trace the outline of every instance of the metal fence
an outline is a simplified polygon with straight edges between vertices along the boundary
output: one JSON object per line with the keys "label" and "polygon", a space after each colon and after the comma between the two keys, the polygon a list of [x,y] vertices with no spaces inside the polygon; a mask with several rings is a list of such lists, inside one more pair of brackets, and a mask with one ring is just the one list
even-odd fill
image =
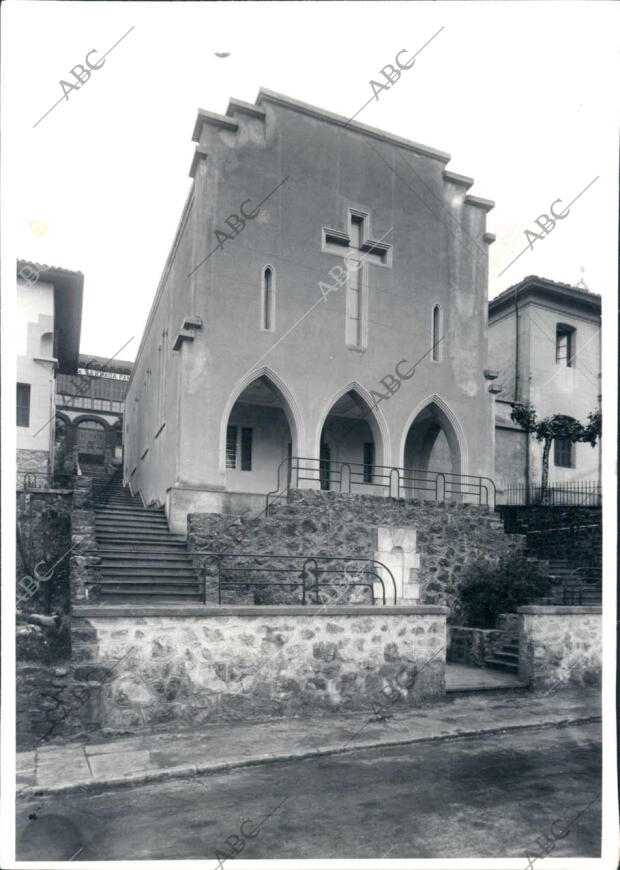
{"label": "metal fence", "polygon": [[345,493],[371,494],[399,498],[470,502],[491,507],[495,507],[495,484],[490,478],[436,470],[392,467],[343,461],[326,460],[309,457],[289,457],[281,462],[277,474],[277,488],[266,495],[266,515],[273,503],[287,494],[290,488],[299,488],[301,482],[318,484],[321,489]]}
{"label": "metal fence", "polygon": [[502,491],[498,490],[496,503],[506,505],[536,505],[565,506],[600,506],[602,502],[601,485],[598,481],[569,481],[567,482],[550,484],[544,494],[541,485],[528,485],[519,483],[509,484]]}

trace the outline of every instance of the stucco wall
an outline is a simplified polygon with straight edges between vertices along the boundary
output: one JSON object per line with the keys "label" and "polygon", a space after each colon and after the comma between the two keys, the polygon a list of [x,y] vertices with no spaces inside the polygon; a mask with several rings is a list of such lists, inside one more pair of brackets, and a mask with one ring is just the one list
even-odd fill
{"label": "stucco wall", "polygon": [[517,609],[520,616],[519,637],[519,678],[535,689],[555,689],[599,686],[602,678],[602,613],[600,607],[526,606]]}
{"label": "stucco wall", "polygon": [[16,433],[18,451],[44,451],[49,455],[52,450],[53,440],[55,400],[55,373],[52,362],[53,350],[51,342],[41,337],[54,334],[54,290],[53,285],[39,280],[32,284],[18,278],[17,285],[17,321],[21,326],[16,335],[17,343],[17,382],[30,385],[30,410],[29,427],[17,426]]}
{"label": "stucco wall", "polygon": [[368,710],[384,688],[392,686],[399,691],[402,705],[416,706],[426,699],[442,696],[445,690],[446,608],[289,607],[237,608],[183,607],[97,608],[75,607],[76,630],[84,638],[81,644],[74,640],[74,654],[82,659],[116,664],[102,691],[102,725],[109,728],[129,728],[172,721],[197,725],[212,720],[247,719]]}
{"label": "stucco wall", "polygon": [[[498,417],[509,414],[510,409],[503,406],[503,401],[530,402],[536,410],[539,419],[554,414],[565,414],[587,424],[587,414],[598,407],[601,384],[600,308],[596,313],[596,296],[576,298],[569,293],[551,295],[532,283],[530,296],[522,293],[519,305],[519,392],[515,393],[515,314],[513,308],[494,309],[492,302],[489,324],[489,367],[500,372],[497,384],[502,386],[501,401],[497,405]],[[549,483],[577,480],[599,480],[600,444],[593,448],[588,444],[578,443],[573,446],[573,468],[555,466],[553,447],[550,456]],[[519,439],[508,440],[512,433],[505,432],[503,449],[500,438],[496,438],[496,476],[514,482],[524,482],[524,477],[516,475],[511,478],[521,460]],[[556,361],[556,327],[560,323],[574,328],[574,360],[571,366]],[[542,472],[542,443],[531,437],[529,450],[530,482],[539,486]],[[514,453],[508,452],[511,443]]]}
{"label": "stucco wall", "polygon": [[[463,184],[443,177],[448,155],[412,152],[404,145],[377,143],[389,155],[400,148],[417,169],[404,186],[368,145],[366,136],[352,124],[347,128],[267,98],[261,104],[265,119],[232,108],[230,118],[239,125],[236,131],[208,122],[198,125],[199,146],[208,156],[199,162],[187,220],[179,231],[145,335],[127,396],[126,473],[145,500],[165,500],[169,487],[215,491],[225,488],[224,442],[228,411],[249,380],[265,374],[283,391],[294,418],[293,455],[318,457],[321,426],[333,403],[352,386],[384,391],[380,381],[404,358],[412,365],[430,350],[432,307],[439,303],[444,313],[445,335],[438,364],[422,359],[415,374],[375,409],[386,465],[402,466],[405,435],[415,414],[437,397],[449,411],[462,446],[462,472],[492,474],[492,403],[482,371],[486,366],[486,294],[485,205],[467,200]],[[369,267],[368,345],[363,352],[345,346],[345,292],[333,292],[324,303],[317,283],[330,281],[328,270],[343,260],[321,250],[322,226],[344,228],[349,207],[369,213],[371,238],[393,245],[393,268]],[[193,339],[169,354],[164,405],[166,427],[156,443],[161,331],[170,330],[163,341],[170,347],[186,316],[199,316],[204,326],[190,330]],[[243,256],[235,256],[235,238],[218,250],[214,229],[225,230],[225,220],[245,203],[247,212],[288,177],[243,230]],[[260,330],[261,273],[267,263],[273,265],[277,290],[276,332]],[[451,212],[451,230],[447,232],[440,207],[435,213],[420,203],[430,194]],[[303,323],[286,335],[302,317]]]}

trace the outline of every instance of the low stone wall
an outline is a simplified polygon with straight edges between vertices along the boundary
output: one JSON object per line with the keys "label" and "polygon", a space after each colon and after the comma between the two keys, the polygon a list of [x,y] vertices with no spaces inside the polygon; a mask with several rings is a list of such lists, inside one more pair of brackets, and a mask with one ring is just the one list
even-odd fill
{"label": "low stone wall", "polygon": [[520,619],[519,642],[519,678],[534,689],[556,689],[600,686],[602,677],[602,612],[600,607],[576,606],[525,606],[518,609]]}
{"label": "low stone wall", "polygon": [[74,485],[73,510],[71,516],[71,549],[70,568],[71,600],[72,604],[84,603],[92,597],[94,588],[92,584],[96,581],[96,565],[100,562],[93,552],[96,548],[95,521],[92,497],[92,480],[87,477],[74,477]]}
{"label": "low stone wall", "polygon": [[18,749],[28,749],[51,742],[74,739],[98,732],[102,718],[101,709],[101,687],[107,671],[89,665],[73,667],[69,662],[54,666],[34,664],[18,664],[16,684],[16,739]]}
{"label": "low stone wall", "polygon": [[414,706],[445,693],[446,608],[417,606],[395,607],[341,606],[219,607],[177,605],[173,606],[74,606],[73,659],[105,665],[110,674],[102,690],[101,711],[103,727],[122,730],[169,722],[195,724],[210,721],[325,714],[361,710],[370,712],[372,702],[386,698],[382,692],[398,692],[402,705]]}

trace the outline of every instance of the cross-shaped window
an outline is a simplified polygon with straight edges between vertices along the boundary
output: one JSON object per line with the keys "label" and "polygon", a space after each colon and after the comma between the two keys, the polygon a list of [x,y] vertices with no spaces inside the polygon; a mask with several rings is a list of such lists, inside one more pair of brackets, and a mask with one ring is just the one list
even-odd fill
{"label": "cross-shaped window", "polygon": [[382,238],[379,242],[371,241],[368,236],[369,215],[350,209],[348,215],[348,228],[346,233],[335,229],[323,228],[323,240],[322,251],[344,257],[344,267],[347,273],[346,290],[345,341],[348,347],[362,348],[366,346],[368,329],[369,265],[376,265],[391,268],[391,246],[383,243]]}

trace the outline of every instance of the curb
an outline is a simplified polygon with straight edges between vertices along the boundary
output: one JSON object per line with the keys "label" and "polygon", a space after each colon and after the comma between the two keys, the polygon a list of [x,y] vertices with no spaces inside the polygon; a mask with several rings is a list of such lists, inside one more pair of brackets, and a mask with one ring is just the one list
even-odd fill
{"label": "curb", "polygon": [[16,792],[16,800],[46,796],[68,794],[74,791],[91,792],[139,785],[174,779],[184,779],[199,775],[211,775],[232,770],[277,763],[306,760],[321,757],[376,749],[382,747],[390,748],[420,743],[440,742],[489,735],[493,735],[532,729],[559,728],[589,724],[602,721],[602,716],[595,716],[511,725],[505,725],[439,735],[367,742],[350,747],[346,744],[293,753],[250,758],[237,761],[195,764],[139,771],[121,777],[108,777],[95,781],[91,779],[45,786],[27,786]]}

